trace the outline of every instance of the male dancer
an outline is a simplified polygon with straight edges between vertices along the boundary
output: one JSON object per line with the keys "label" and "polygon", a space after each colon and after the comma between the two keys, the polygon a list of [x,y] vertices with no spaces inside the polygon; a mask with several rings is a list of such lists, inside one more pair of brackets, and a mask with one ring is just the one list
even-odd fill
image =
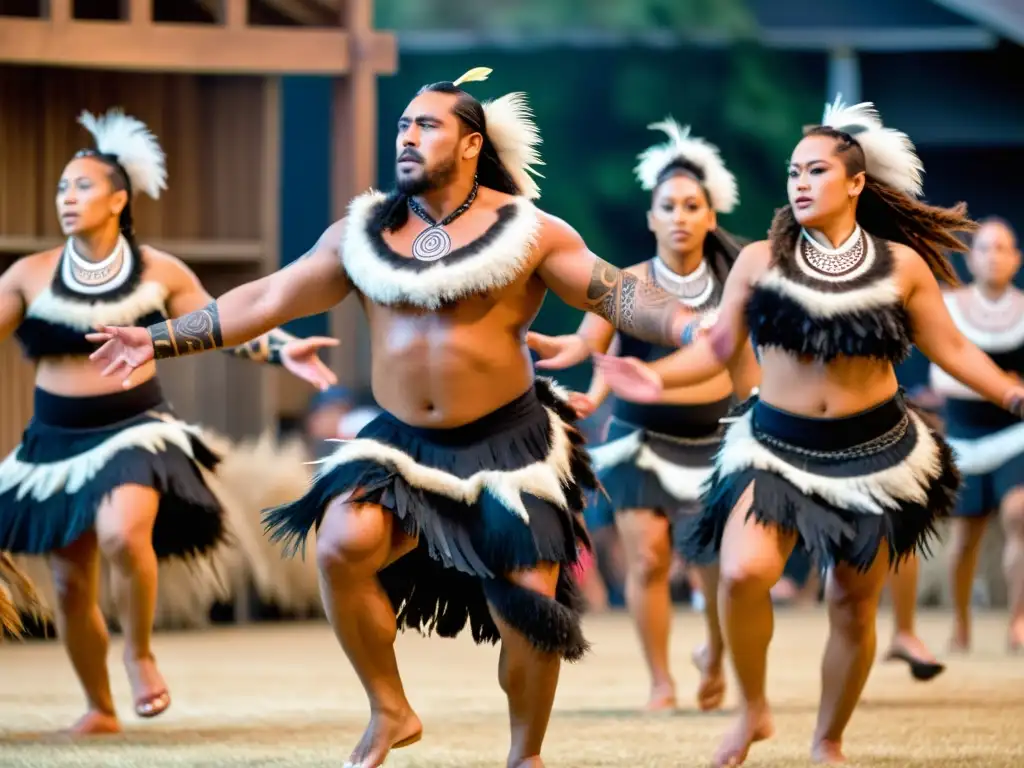
{"label": "male dancer", "polygon": [[579,625],[580,603],[566,568],[577,561],[577,541],[589,546],[581,521],[585,490],[595,484],[572,408],[550,383],[535,379],[525,336],[549,288],[572,307],[596,313],[620,330],[656,344],[677,346],[694,331],[693,314],[669,294],[597,258],[569,225],[533,206],[539,192],[532,175],[539,137],[521,93],[483,104],[458,85],[490,73],[478,68],[456,80],[422,87],[397,123],[397,190],[387,195],[370,191],[353,200],[346,218],[330,226],[305,258],[270,276],[232,290],[200,311],[146,329],[105,327],[89,338],[105,343],[94,355],[110,375],[126,375],[146,361],[239,345],[293,318],[325,312],[353,292],[367,313],[372,347],[372,388],[384,413],[327,459],[306,497],[267,514],[275,536],[301,545],[309,531],[318,526],[317,551],[326,612],[370,699],[371,722],[347,765],[377,768],[390,750],[419,740],[423,729],[404,693],[393,648],[397,627],[412,627],[454,637],[468,622],[476,642],[502,640],[498,678],[509,700],[511,739],[508,767],[541,767],[541,745],[553,702],[561,658],[576,660],[587,650]]}

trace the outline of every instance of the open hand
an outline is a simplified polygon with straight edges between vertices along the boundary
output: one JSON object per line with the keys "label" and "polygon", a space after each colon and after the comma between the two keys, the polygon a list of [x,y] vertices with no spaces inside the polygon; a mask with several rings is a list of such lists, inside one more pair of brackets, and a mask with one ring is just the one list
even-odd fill
{"label": "open hand", "polygon": [[296,339],[289,342],[280,349],[282,365],[295,376],[311,384],[322,391],[337,384],[337,378],[333,371],[318,357],[319,350],[324,348],[338,346],[339,340],[332,338],[315,336],[302,339]]}
{"label": "open hand", "polygon": [[585,394],[576,392],[569,392],[568,397],[568,404],[576,411],[577,417],[581,420],[585,419],[592,415],[597,409],[597,405],[590,397]]}
{"label": "open hand", "polygon": [[623,358],[595,353],[593,357],[595,366],[612,392],[625,400],[642,403],[657,403],[663,392],[664,386],[660,376],[642,361],[634,357]]}
{"label": "open hand", "polygon": [[526,339],[528,347],[539,355],[539,359],[534,366],[539,369],[558,370],[568,368],[583,362],[591,355],[589,347],[583,338],[575,334],[556,336],[548,336],[533,332],[528,332]]}
{"label": "open hand", "polygon": [[121,385],[126,389],[131,387],[130,375],[138,368],[154,359],[154,350],[151,337],[147,329],[138,327],[99,326],[95,332],[86,334],[86,340],[95,343],[102,343],[102,346],[90,355],[90,360],[105,366],[100,375],[107,376],[119,375],[124,377]]}
{"label": "open hand", "polygon": [[1004,398],[1003,403],[1004,408],[1019,418],[1024,419],[1024,385],[1015,384],[1010,390]]}

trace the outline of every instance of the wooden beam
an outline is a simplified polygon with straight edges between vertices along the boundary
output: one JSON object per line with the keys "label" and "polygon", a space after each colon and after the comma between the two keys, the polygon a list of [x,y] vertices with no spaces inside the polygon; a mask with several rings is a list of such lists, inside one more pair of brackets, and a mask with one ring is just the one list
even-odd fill
{"label": "wooden beam", "polygon": [[[143,243],[176,256],[190,263],[201,263],[262,264],[265,258],[266,249],[262,240],[151,240],[143,239]],[[0,254],[27,255],[58,247],[63,243],[63,239],[57,236],[51,237],[4,235],[0,237]]]}
{"label": "wooden beam", "polygon": [[[207,25],[155,23],[141,30],[120,22],[78,20],[56,25],[45,20],[4,17],[0,20],[0,63],[110,70],[237,74],[299,74],[344,75],[349,73],[351,61],[351,34],[338,29],[250,27],[239,29]],[[395,41],[390,34],[370,32],[361,45],[369,54],[365,65],[375,72],[390,73],[395,71],[397,58]]]}

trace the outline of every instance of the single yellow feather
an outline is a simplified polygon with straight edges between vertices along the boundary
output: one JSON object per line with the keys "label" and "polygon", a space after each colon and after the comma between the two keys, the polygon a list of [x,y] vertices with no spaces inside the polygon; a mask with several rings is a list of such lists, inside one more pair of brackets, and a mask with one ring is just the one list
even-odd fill
{"label": "single yellow feather", "polygon": [[486,80],[493,70],[487,67],[474,67],[453,82],[453,85],[458,86],[464,83],[473,82],[477,82]]}

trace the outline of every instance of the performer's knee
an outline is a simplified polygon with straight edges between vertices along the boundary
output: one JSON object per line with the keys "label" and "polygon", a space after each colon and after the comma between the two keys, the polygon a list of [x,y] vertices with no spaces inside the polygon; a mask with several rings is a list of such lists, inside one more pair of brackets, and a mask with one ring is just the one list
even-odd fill
{"label": "performer's knee", "polygon": [[317,535],[317,561],[320,569],[325,575],[341,577],[374,573],[385,564],[390,548],[392,516],[376,504],[351,504],[338,497],[329,503]]}
{"label": "performer's knee", "polygon": [[[54,553],[51,557],[52,578],[56,600],[60,610],[65,616],[84,613],[92,608],[96,597],[92,579],[92,560],[86,557],[82,547],[70,549],[67,553]],[[83,557],[74,557],[80,552]]]}
{"label": "performer's knee", "polygon": [[129,570],[152,551],[152,532],[150,527],[128,524],[119,525],[104,525],[98,526],[97,531],[99,546],[103,555],[112,566],[122,571]]}
{"label": "performer's knee", "polygon": [[720,567],[719,590],[731,598],[740,599],[760,594],[767,594],[778,581],[782,574],[784,563],[780,565],[773,553],[765,553],[765,557],[752,556],[723,559]]}
{"label": "performer's knee", "polygon": [[1005,532],[1008,537],[1024,538],[1024,488],[1016,488],[1004,497],[1000,511]]}
{"label": "performer's knee", "polygon": [[139,562],[152,557],[153,547],[153,530],[160,498],[154,489],[132,486],[119,488],[103,503],[97,513],[96,530],[100,551],[112,566],[122,571],[130,570]]}
{"label": "performer's knee", "polygon": [[832,571],[830,588],[826,591],[830,622],[832,628],[854,639],[865,637],[874,631],[879,601],[886,579],[888,561],[883,554],[869,571],[862,572],[843,566],[838,566]]}

